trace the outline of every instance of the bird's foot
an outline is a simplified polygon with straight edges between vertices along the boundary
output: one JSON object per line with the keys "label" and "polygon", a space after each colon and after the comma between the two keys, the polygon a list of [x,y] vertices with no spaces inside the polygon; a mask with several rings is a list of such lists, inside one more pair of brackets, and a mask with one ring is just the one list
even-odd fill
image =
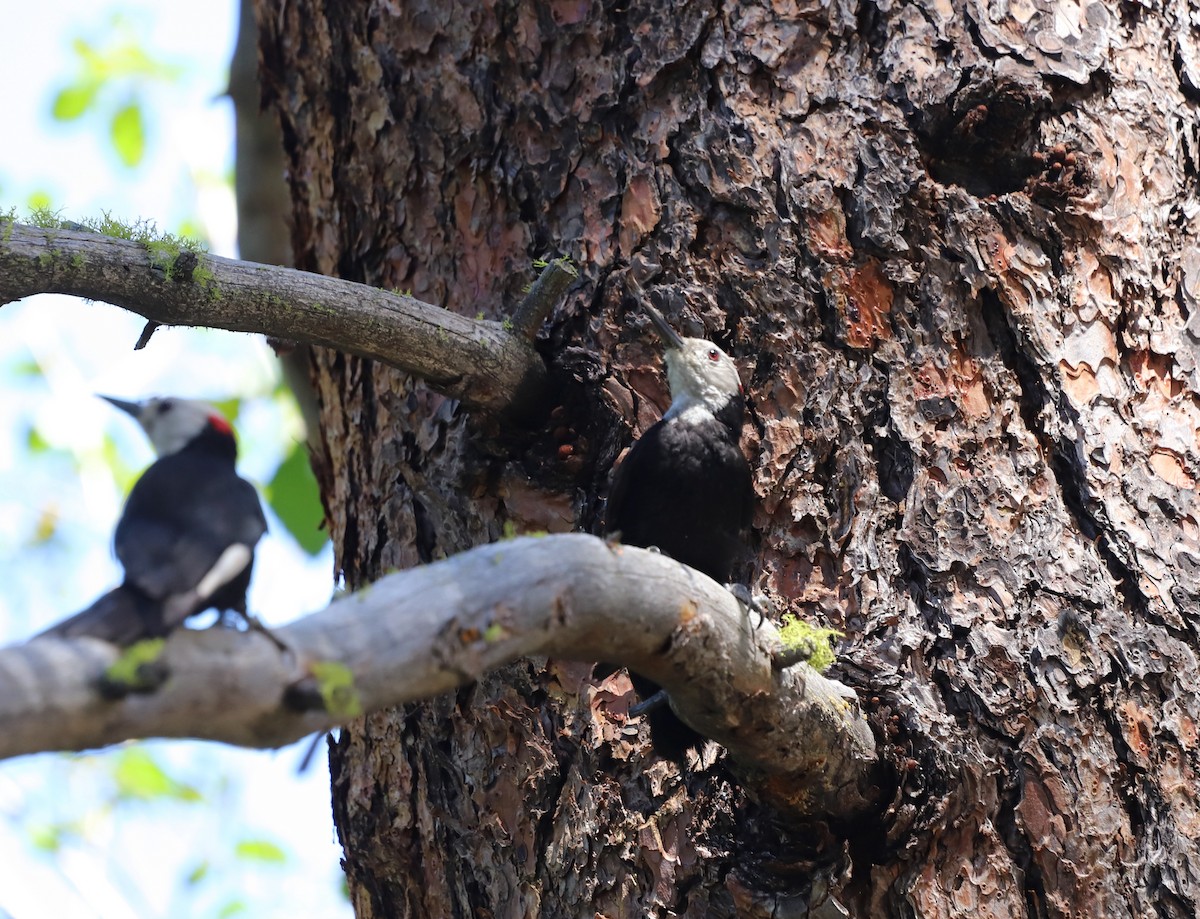
{"label": "bird's foot", "polygon": [[247,612],[241,611],[241,614],[246,623],[249,630],[259,632],[271,641],[282,653],[294,655],[294,650],[281,639],[271,630],[264,625],[257,617]]}
{"label": "bird's foot", "polygon": [[756,630],[762,625],[768,615],[775,619],[777,612],[777,607],[773,600],[764,592],[752,590],[748,584],[730,583],[725,585],[726,589],[738,600],[739,604],[749,612],[755,612],[758,616],[758,622],[755,626]]}

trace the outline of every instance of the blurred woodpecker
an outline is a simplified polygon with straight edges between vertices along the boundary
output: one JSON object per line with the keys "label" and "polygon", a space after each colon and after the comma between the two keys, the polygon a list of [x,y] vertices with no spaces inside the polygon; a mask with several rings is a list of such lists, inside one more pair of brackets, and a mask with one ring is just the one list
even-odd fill
{"label": "blurred woodpecker", "polygon": [[102,397],[135,418],[146,433],[159,457],[135,483],[114,533],[115,552],[125,571],[124,583],[97,600],[91,607],[41,634],[61,638],[94,637],[124,646],[144,638],[165,636],[191,616],[204,610],[235,611],[247,619],[246,592],[250,581],[255,545],[266,530],[266,522],[255,488],[235,473],[236,443],[230,423],[212,407],[199,401],[161,397],[137,403]]}

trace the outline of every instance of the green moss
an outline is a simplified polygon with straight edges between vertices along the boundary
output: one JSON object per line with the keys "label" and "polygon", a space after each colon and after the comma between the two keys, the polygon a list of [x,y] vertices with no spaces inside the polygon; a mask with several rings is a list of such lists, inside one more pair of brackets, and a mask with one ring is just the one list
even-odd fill
{"label": "green moss", "polygon": [[206,291],[213,287],[210,293],[216,300],[221,298],[220,289],[214,287],[215,281],[215,275],[208,260],[202,255],[199,255],[197,265],[193,271],[192,276],[193,281]]}
{"label": "green moss", "polygon": [[787,651],[797,651],[804,655],[807,663],[818,672],[823,672],[831,666],[837,658],[832,647],[836,639],[842,637],[842,633],[837,630],[815,626],[801,620],[791,613],[784,614],[780,630],[780,639]]}
{"label": "green moss", "polygon": [[[181,252],[190,252],[202,257],[206,252],[205,246],[197,240],[169,233],[160,233],[154,221],[142,219],[132,222],[124,221],[114,217],[106,211],[99,217],[87,217],[77,222],[63,218],[61,211],[43,207],[36,207],[29,210],[29,224],[44,229],[82,230],[114,238],[137,242],[145,246],[155,264],[169,271]],[[10,223],[9,232],[16,217],[15,208],[9,210],[4,216]],[[199,271],[193,273],[193,278],[198,278]],[[211,281],[211,269],[207,275]]]}
{"label": "green moss", "polygon": [[505,520],[502,525],[501,537],[501,541],[506,541],[518,538],[528,537],[533,538],[541,538],[549,535],[548,531],[544,530],[533,530],[519,531],[516,523],[512,520]]}
{"label": "green moss", "polygon": [[352,671],[342,663],[335,661],[319,661],[311,664],[310,671],[317,681],[320,694],[327,712],[338,718],[352,718],[361,715],[363,711],[360,697],[354,684],[354,676]]}
{"label": "green moss", "polygon": [[498,623],[492,623],[484,630],[483,637],[484,642],[488,644],[494,644],[508,637],[510,633],[504,626]]}
{"label": "green moss", "polygon": [[157,666],[165,644],[164,638],[139,641],[125,649],[121,656],[107,668],[103,680],[109,689],[118,689],[129,692],[152,687],[161,683],[161,670]]}

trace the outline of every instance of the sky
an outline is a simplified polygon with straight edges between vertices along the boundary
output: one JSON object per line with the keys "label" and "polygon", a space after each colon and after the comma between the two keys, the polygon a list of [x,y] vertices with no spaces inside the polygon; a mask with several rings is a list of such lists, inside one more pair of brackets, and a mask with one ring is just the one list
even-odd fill
{"label": "sky", "polygon": [[[0,919],[32,917],[351,916],[344,896],[323,755],[303,776],[296,772],[306,741],[280,751],[244,751],[215,744],[158,741],[86,755],[47,755],[0,762]],[[294,406],[271,396],[278,376],[272,353],[258,337],[211,331],[158,330],[145,350],[132,352],[144,321],[112,306],[56,296],[40,296],[0,307],[0,582],[0,643],[18,641],[85,606],[121,580],[110,539],[128,483],[153,457],[137,425],[95,396],[99,393],[133,399],[166,394],[223,400],[235,395],[248,396],[238,420],[242,475],[263,484],[303,432]],[[235,255],[235,205],[226,179],[232,167],[232,108],[223,94],[236,25],[236,2],[195,5],[129,0],[112,5],[70,0],[37,4],[0,0],[0,109],[6,137],[0,148],[0,211],[44,197],[69,220],[101,215],[154,221],[165,232],[200,224],[216,254]],[[97,46],[112,34],[129,34],[138,46],[179,69],[177,78],[138,89],[147,126],[145,162],[134,170],[123,166],[106,135],[107,114],[62,124],[50,116],[56,94],[79,70],[78,38]],[[309,558],[273,519],[270,534],[259,547],[248,606],[269,625],[324,607],[332,588],[331,552]],[[168,783],[154,800],[142,800],[122,779],[145,769],[143,748]],[[128,86],[97,103],[111,113],[128,102]]]}

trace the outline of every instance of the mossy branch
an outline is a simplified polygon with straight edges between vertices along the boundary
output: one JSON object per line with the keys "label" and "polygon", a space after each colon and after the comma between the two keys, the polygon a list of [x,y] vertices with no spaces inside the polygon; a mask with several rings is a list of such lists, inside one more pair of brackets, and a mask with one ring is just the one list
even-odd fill
{"label": "mossy branch", "polygon": [[422,378],[432,387],[476,409],[522,413],[536,404],[546,381],[544,363],[524,336],[508,330],[499,322],[472,319],[413,298],[351,282],[285,268],[215,257],[175,237],[160,237],[113,222],[95,228],[22,225],[0,215],[0,304],[38,293],[64,293],[115,304],[162,325],[197,326],[263,334],[333,348],[386,363]]}
{"label": "mossy branch", "polygon": [[[692,727],[724,745],[740,778],[783,816],[851,818],[875,806],[875,741],[852,692],[803,664],[778,668],[779,635],[769,622],[758,624],[723,586],[664,556],[575,533],[540,537],[525,537],[477,548],[433,564],[389,575],[319,612],[272,632],[291,650],[282,651],[263,635],[219,629],[177,631],[168,639],[158,662],[170,676],[157,690],[111,702],[96,688],[119,651],[94,639],[41,639],[0,650],[0,758],[49,749],[77,749],[143,736],[192,736],[251,746],[277,746],[367,712],[447,692],[515,659],[536,654],[625,664],[668,689],[675,712]],[[605,717],[625,719],[624,708]]]}

